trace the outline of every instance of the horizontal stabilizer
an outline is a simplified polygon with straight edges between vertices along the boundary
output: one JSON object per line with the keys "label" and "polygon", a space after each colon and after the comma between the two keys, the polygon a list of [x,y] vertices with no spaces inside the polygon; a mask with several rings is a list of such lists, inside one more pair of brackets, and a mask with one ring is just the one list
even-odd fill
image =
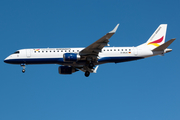
{"label": "horizontal stabilizer", "polygon": [[161,51],[166,49],[175,39],[176,38],[174,38],[170,40],[156,48],[151,51]]}

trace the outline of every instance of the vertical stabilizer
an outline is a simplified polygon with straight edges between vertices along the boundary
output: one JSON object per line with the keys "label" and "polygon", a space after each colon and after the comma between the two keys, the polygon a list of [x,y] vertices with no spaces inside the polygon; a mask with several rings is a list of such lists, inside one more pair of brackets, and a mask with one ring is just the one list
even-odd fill
{"label": "vertical stabilizer", "polygon": [[166,32],[167,28],[167,24],[161,24],[155,31],[152,35],[148,40],[147,42],[137,47],[148,47],[152,50],[161,45],[165,43]]}

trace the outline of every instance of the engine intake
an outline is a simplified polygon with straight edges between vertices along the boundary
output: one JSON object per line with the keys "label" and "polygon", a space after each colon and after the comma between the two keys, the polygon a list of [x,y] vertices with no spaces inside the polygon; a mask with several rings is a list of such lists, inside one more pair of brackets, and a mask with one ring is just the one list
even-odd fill
{"label": "engine intake", "polygon": [[79,60],[80,59],[80,55],[79,55],[75,53],[64,53],[63,58],[64,62],[75,62]]}
{"label": "engine intake", "polygon": [[78,70],[70,66],[59,66],[58,70],[59,74],[71,74],[77,71],[78,71]]}

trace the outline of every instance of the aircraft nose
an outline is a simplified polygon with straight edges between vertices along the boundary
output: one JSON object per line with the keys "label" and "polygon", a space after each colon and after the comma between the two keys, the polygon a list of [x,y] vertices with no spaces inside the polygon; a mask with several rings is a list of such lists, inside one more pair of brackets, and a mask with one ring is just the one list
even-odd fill
{"label": "aircraft nose", "polygon": [[4,59],[5,64],[6,63],[10,63],[10,60],[9,55],[8,57]]}
{"label": "aircraft nose", "polygon": [[4,60],[5,63],[8,63],[8,61],[6,57]]}

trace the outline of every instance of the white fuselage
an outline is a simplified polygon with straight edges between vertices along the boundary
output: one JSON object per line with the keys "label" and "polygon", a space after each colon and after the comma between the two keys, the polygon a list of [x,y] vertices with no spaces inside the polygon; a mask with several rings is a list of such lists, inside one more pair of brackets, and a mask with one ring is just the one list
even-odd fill
{"label": "white fuselage", "polygon": [[[19,52],[20,53],[16,52],[7,57],[5,60],[6,63],[17,64],[52,64],[71,65],[84,65],[85,63],[86,62],[82,60],[74,62],[65,62],[63,59],[64,52],[65,53],[74,53],[79,54],[80,51],[84,49],[85,48],[42,48],[40,49],[24,49],[18,50]],[[132,47],[104,47],[100,53],[99,54],[98,58],[98,62],[94,64],[96,65],[104,63],[113,62],[115,63],[129,61],[140,59],[151,56],[159,54],[162,52],[155,54],[150,50],[144,48]]]}

